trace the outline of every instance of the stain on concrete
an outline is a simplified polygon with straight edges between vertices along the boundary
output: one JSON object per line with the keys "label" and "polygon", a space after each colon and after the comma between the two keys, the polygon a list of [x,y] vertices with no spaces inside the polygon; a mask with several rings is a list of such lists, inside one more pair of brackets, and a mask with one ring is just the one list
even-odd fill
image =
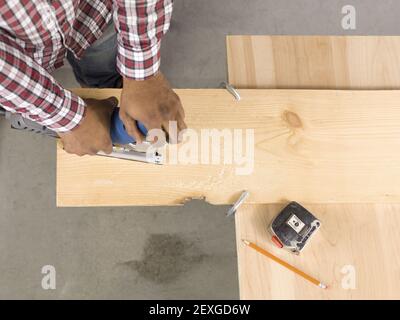
{"label": "stain on concrete", "polygon": [[147,280],[161,284],[166,284],[174,281],[191,269],[197,264],[201,263],[207,256],[198,249],[193,242],[185,239],[176,234],[152,234],[147,240],[144,247],[143,256],[142,260],[132,260],[121,263],[121,265],[126,266],[138,272],[139,276]]}

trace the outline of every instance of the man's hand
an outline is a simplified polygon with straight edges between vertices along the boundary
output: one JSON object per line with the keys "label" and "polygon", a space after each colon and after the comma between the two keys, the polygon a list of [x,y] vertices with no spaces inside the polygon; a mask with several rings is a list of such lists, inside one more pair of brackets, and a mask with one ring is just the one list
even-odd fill
{"label": "man's hand", "polygon": [[144,138],[137,126],[136,120],[142,123],[149,130],[157,128],[162,129],[168,134],[169,125],[169,121],[177,121],[178,131],[182,130],[186,128],[184,111],[182,105],[178,96],[171,88],[168,82],[160,71],[153,77],[144,81],[140,81],[124,78],[120,106],[120,117],[124,124],[127,131],[138,143],[142,142]]}
{"label": "man's hand", "polygon": [[113,110],[118,104],[118,100],[113,97],[103,100],[89,99],[85,99],[86,105],[86,110],[84,118],[78,126],[69,132],[63,133],[59,133],[65,152],[76,154],[80,156],[87,155],[93,155],[100,151],[102,151],[108,154],[112,152],[112,144],[110,134],[110,123]]}

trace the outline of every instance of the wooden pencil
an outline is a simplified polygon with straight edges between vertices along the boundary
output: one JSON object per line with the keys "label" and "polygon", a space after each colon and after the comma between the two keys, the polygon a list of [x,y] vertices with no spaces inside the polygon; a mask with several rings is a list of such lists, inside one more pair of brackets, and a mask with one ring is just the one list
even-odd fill
{"label": "wooden pencil", "polygon": [[264,249],[249,241],[241,239],[246,246],[248,246],[252,248],[258,252],[269,258],[297,274],[314,284],[323,289],[326,289],[327,287],[326,285],[322,283],[318,280],[307,274],[293,266],[279,258],[275,256],[271,253]]}

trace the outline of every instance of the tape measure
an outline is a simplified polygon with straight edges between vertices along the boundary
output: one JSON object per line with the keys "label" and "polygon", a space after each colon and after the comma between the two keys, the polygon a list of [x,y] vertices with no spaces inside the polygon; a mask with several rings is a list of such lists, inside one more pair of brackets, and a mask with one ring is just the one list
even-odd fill
{"label": "tape measure", "polygon": [[288,204],[274,219],[269,226],[269,230],[272,235],[271,239],[277,247],[286,249],[298,255],[304,248],[311,238],[320,227],[321,223],[314,215],[298,203],[293,201]]}

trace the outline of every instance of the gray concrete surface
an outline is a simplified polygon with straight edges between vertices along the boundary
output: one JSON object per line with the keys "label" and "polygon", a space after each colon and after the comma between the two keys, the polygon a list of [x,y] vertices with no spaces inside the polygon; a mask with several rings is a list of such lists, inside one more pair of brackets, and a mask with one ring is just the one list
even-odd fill
{"label": "gray concrete surface", "polygon": [[[152,208],[133,207],[127,208],[55,208],[55,143],[47,138],[10,130],[4,120],[0,122],[0,299],[18,298],[41,299],[102,298],[120,299],[174,299],[179,298],[196,299],[239,298],[233,221],[225,218],[226,207],[214,207],[201,202],[194,202],[179,208],[156,207]],[[398,34],[399,2],[394,0],[344,0],[176,0],[172,27],[163,44],[162,69],[175,87],[215,87],[226,78],[225,35],[233,34]],[[357,9],[357,30],[349,32],[342,30],[340,24],[341,15],[340,10],[343,4],[354,4]],[[41,268],[45,265],[54,265],[57,273],[57,290],[42,290],[41,285]],[[56,71],[56,78],[66,86],[75,86],[68,67]]]}
{"label": "gray concrete surface", "polygon": [[[400,1],[394,0],[253,0],[176,0],[171,28],[163,44],[162,66],[164,71],[172,83],[177,87],[217,87],[221,80],[227,78],[225,36],[230,35],[247,34],[296,35],[300,34],[309,35],[400,35]],[[356,30],[346,31],[342,29],[341,24],[342,15],[341,10],[343,6],[349,4],[355,6],[357,15],[357,21]]]}

